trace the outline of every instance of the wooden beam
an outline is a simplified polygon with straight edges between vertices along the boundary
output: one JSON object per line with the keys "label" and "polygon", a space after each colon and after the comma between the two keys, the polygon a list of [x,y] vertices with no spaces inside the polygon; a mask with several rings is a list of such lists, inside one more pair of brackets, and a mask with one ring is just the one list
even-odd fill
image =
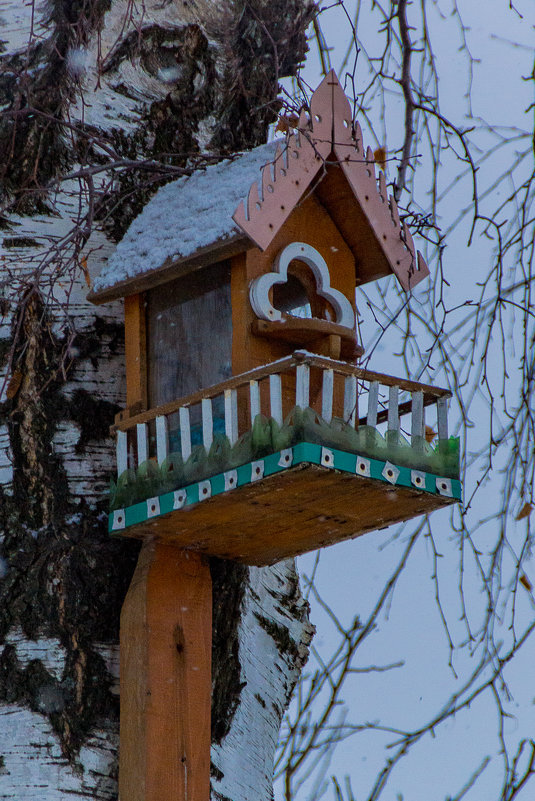
{"label": "wooden beam", "polygon": [[211,612],[212,608],[211,579],[208,565],[199,554],[185,552],[174,545],[146,540],[142,546],[137,567],[121,613],[121,659],[120,672],[121,690],[119,795],[122,801],[209,801],[210,787],[211,703]]}
{"label": "wooden beam", "polygon": [[135,414],[146,410],[148,405],[147,392],[146,327],[146,316],[144,299],[142,294],[125,297],[125,347],[126,371],[127,409]]}

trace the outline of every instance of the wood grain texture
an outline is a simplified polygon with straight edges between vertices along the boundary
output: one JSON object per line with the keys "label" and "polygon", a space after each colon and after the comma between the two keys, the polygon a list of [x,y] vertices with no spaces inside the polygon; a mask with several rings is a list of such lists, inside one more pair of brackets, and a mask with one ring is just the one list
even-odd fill
{"label": "wood grain texture", "polygon": [[452,499],[411,488],[388,485],[381,481],[347,474],[307,464],[267,477],[261,481],[209,499],[185,510],[173,512],[121,531],[121,535],[143,538],[148,534],[186,549],[258,566],[272,564],[280,560],[382,528],[456,502]]}
{"label": "wood grain texture", "polygon": [[211,640],[211,621],[212,605],[210,572],[201,555],[184,552],[174,545],[147,541],[141,551],[137,568],[124,604],[121,617],[121,714],[120,801],[208,801],[210,780]]}
{"label": "wood grain texture", "polygon": [[132,413],[143,412],[147,407],[147,366],[146,319],[144,299],[142,293],[125,298],[124,310],[125,316],[125,345],[127,409]]}
{"label": "wood grain texture", "polygon": [[[235,347],[233,353],[233,373],[242,372],[291,354],[302,343],[297,332],[295,340],[267,339],[263,330],[261,336],[256,336],[252,326],[258,321],[248,300],[248,288],[252,280],[264,273],[272,271],[275,258],[282,249],[294,241],[303,241],[315,248],[325,260],[329,268],[331,286],[340,291],[354,304],[355,276],[355,264],[353,256],[336,226],[317,198],[312,193],[293,211],[266,251],[255,248],[248,250],[245,255],[245,266],[243,257],[239,257],[232,263],[236,273],[236,288],[233,297],[233,323]],[[322,336],[321,330],[314,342],[321,342]],[[333,331],[329,329],[324,335],[326,340]]]}

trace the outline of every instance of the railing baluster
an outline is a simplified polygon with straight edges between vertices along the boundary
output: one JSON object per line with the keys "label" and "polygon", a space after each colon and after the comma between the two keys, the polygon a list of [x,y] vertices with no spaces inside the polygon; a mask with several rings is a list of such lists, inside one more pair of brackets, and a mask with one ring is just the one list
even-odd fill
{"label": "railing baluster", "polygon": [[252,380],[249,382],[250,396],[250,411],[251,425],[253,424],[255,419],[260,413],[260,397],[259,384],[257,380]]}
{"label": "railing baluster", "polygon": [[448,439],[448,397],[440,397],[437,402],[438,431],[438,437],[439,441]]}
{"label": "railing baluster", "polygon": [[181,449],[182,456],[184,463],[188,459],[192,452],[191,440],[190,412],[188,407],[179,407],[179,423],[180,427]]}
{"label": "railing baluster", "polygon": [[399,430],[400,421],[399,420],[398,406],[399,388],[396,386],[391,386],[389,389],[388,414],[388,421],[387,425],[388,435],[393,438]]}
{"label": "railing baluster", "polygon": [[156,437],[157,459],[159,465],[161,466],[168,456],[169,449],[168,426],[168,420],[164,415],[156,417]]}
{"label": "railing baluster", "polygon": [[357,406],[357,381],[356,376],[346,376],[344,384],[344,412],[343,417],[353,428],[355,425]]}
{"label": "railing baluster", "polygon": [[332,419],[333,395],[334,381],[334,371],[330,369],[323,370],[322,393],[322,418],[328,423],[330,423]]}
{"label": "railing baluster", "polygon": [[309,388],[310,384],[310,373],[308,365],[304,364],[299,364],[296,369],[296,406],[303,409],[309,407],[309,398],[310,392]]}
{"label": "railing baluster", "polygon": [[146,423],[139,423],[136,425],[137,441],[137,446],[138,466],[147,461],[149,457],[148,448],[148,428]]}
{"label": "railing baluster", "polygon": [[270,398],[270,413],[272,418],[282,427],[283,421],[282,399],[281,378],[280,374],[273,374],[269,376]]}
{"label": "railing baluster", "polygon": [[377,426],[378,399],[379,395],[379,383],[378,381],[371,382],[369,388],[367,418],[367,425],[374,428]]}
{"label": "railing baluster", "polygon": [[213,419],[212,400],[209,398],[203,398],[201,402],[202,418],[203,444],[206,451],[209,451],[213,441]]}
{"label": "railing baluster", "polygon": [[118,478],[128,467],[128,434],[124,431],[118,430],[117,433],[116,449],[117,471]]}
{"label": "railing baluster", "polygon": [[422,390],[417,392],[413,392],[411,396],[412,401],[411,406],[412,417],[411,420],[411,446],[415,448],[415,444],[419,449],[423,449],[424,426],[425,422],[424,411],[424,394]]}
{"label": "railing baluster", "polygon": [[225,390],[224,397],[225,419],[225,431],[226,435],[229,440],[231,445],[235,444],[238,438],[238,425],[237,402],[237,393],[236,389],[232,389],[228,390]]}

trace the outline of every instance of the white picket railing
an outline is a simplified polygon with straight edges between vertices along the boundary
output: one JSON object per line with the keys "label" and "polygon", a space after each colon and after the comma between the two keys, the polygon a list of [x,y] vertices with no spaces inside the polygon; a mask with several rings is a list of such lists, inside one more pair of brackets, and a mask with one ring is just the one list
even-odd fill
{"label": "white picket railing", "polygon": [[[350,426],[366,425],[374,428],[386,422],[386,439],[399,436],[402,416],[411,415],[410,427],[402,431],[410,439],[412,447],[422,449],[425,432],[425,412],[427,407],[435,406],[435,423],[439,441],[448,439],[448,399],[452,394],[447,390],[373,372],[321,356],[296,351],[292,356],[241,375],[192,395],[116,423],[117,443],[117,471],[119,475],[127,468],[133,468],[154,457],[160,466],[169,455],[170,417],[177,416],[182,459],[186,461],[193,451],[191,411],[200,407],[201,442],[208,452],[214,437],[214,403],[222,399],[224,431],[232,446],[236,443],[240,435],[251,428],[256,417],[263,412],[282,425],[285,416],[294,406],[305,408],[312,405],[328,424],[335,417],[342,417]],[[359,407],[367,397],[366,415],[359,417]],[[316,390],[311,399],[311,376],[313,372]],[[401,394],[410,398],[400,403]]]}

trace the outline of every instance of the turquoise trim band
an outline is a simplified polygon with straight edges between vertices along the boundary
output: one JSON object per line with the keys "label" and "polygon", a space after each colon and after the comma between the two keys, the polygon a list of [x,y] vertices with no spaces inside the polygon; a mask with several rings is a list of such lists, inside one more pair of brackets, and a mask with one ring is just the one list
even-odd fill
{"label": "turquoise trim band", "polygon": [[307,442],[302,442],[291,447],[185,487],[109,513],[109,533],[115,533],[131,526],[197,503],[241,486],[247,485],[300,464],[312,464],[334,469],[360,477],[367,477],[397,486],[423,490],[429,493],[451,498],[458,501],[462,500],[461,482],[457,479],[441,477],[430,473],[351,453]]}

